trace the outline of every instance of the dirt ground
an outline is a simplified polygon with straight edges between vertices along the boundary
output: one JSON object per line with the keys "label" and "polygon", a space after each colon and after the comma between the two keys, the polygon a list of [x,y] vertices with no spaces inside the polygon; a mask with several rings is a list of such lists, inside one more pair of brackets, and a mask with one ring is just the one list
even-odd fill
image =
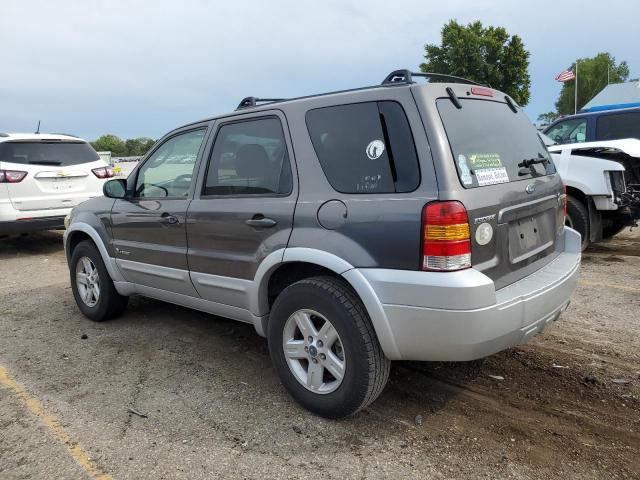
{"label": "dirt ground", "polygon": [[390,383],[378,401],[349,421],[328,421],[307,413],[287,395],[272,370],[265,340],[257,336],[250,326],[147,299],[133,299],[124,317],[102,324],[88,322],[77,310],[70,290],[60,233],[54,232],[0,241],[0,372],[7,372],[0,384],[0,479],[37,478],[393,478],[544,478],[640,478],[640,233],[624,233],[585,252],[579,288],[570,307],[556,325],[528,345],[497,354],[481,362],[455,364],[402,362],[394,364]]}

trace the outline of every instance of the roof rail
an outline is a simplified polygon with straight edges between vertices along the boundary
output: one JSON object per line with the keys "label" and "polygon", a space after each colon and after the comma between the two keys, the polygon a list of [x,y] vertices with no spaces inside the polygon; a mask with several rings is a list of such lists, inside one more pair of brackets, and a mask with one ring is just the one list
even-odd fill
{"label": "roof rail", "polygon": [[259,102],[260,103],[271,103],[278,102],[286,100],[281,98],[265,98],[249,97],[245,97],[239,104],[236,110],[244,108],[248,108],[257,106]]}
{"label": "roof rail", "polygon": [[420,72],[412,72],[406,69],[399,70],[395,70],[385,77],[381,85],[385,86],[394,85],[406,85],[415,83],[412,77],[421,77],[425,78],[449,81],[453,83],[459,83],[486,86],[482,84],[471,80],[456,76],[438,73]]}
{"label": "roof rail", "polygon": [[9,137],[9,134],[8,133],[0,132],[0,137]]}

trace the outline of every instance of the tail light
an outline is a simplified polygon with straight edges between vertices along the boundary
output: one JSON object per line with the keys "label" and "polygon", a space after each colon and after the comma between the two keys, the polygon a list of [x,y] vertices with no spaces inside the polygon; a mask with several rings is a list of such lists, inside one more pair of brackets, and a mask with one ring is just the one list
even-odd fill
{"label": "tail light", "polygon": [[27,172],[22,171],[6,170],[0,170],[0,183],[19,183],[27,176]]}
{"label": "tail light", "polygon": [[428,203],[423,209],[422,216],[422,260],[421,269],[429,271],[454,271],[471,267],[471,252],[470,231],[466,209],[462,203],[455,201],[445,201]]}
{"label": "tail light", "polygon": [[110,178],[114,176],[114,173],[111,167],[100,167],[98,168],[92,169],[93,174],[97,177],[101,179]]}

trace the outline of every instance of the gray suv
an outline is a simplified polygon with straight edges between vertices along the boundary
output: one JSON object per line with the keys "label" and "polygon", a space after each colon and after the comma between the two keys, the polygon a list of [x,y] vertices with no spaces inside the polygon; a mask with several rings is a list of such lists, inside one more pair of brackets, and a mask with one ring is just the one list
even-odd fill
{"label": "gray suv", "polygon": [[103,195],[74,208],[64,237],[72,290],[80,311],[93,321],[103,321],[122,313],[130,295],[138,294],[253,324],[258,334],[267,337],[274,368],[290,394],[307,409],[329,418],[348,417],[377,399],[387,382],[391,360],[464,361],[481,358],[528,341],[560,316],[576,286],[580,260],[580,235],[564,226],[565,194],[546,147],[519,106],[508,95],[461,78],[399,70],[390,74],[381,85],[287,100],[245,98],[235,112],[182,126],[164,136],[127,179],[106,182]]}

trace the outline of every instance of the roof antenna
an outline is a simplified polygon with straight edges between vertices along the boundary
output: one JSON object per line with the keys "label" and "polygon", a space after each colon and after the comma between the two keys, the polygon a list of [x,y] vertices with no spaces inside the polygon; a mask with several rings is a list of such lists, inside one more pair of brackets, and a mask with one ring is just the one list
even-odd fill
{"label": "roof antenna", "polygon": [[37,132],[36,130],[35,134],[40,134],[40,123],[41,123],[39,119],[37,127]]}

